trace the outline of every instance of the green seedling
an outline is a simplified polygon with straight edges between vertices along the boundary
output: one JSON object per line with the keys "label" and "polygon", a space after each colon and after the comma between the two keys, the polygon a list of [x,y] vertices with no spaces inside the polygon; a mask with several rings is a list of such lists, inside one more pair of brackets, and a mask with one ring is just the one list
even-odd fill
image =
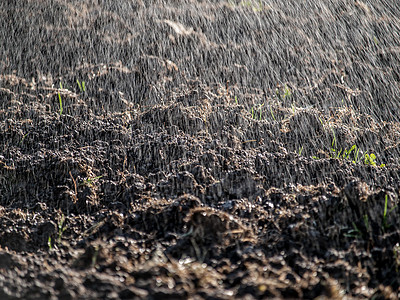
{"label": "green seedling", "polygon": [[28,136],[29,132],[25,134],[21,139],[19,143],[21,145],[26,137]]}
{"label": "green seedling", "polygon": [[260,0],[258,2],[258,9],[257,7],[253,7],[253,9],[255,12],[259,12],[263,10],[263,8],[262,1]]}
{"label": "green seedling", "polygon": [[276,88],[275,93],[277,97],[277,98],[281,99],[281,96],[278,88]]}
{"label": "green seedling", "polygon": [[343,158],[349,160],[350,158],[350,156],[353,150],[355,150],[356,146],[357,145],[353,145],[348,151],[346,148],[343,154]]}
{"label": "green seedling", "polygon": [[368,215],[365,214],[363,217],[364,221],[364,224],[368,232],[369,230],[369,226]]}
{"label": "green seedling", "polygon": [[259,108],[259,120],[261,120],[262,116],[262,108],[264,105],[264,103],[260,105]]}
{"label": "green seedling", "polygon": [[85,185],[90,187],[92,186],[94,182],[103,177],[104,176],[98,176],[94,177],[91,177],[86,179],[81,183],[79,184],[80,186]]}
{"label": "green seedling", "polygon": [[292,93],[289,87],[285,84],[285,85],[282,91],[281,91],[277,88],[275,91],[275,93],[278,99],[283,100],[287,99],[291,97]]}
{"label": "green seedling", "polygon": [[[336,159],[343,159],[351,161],[355,164],[358,164],[363,158],[364,160],[364,164],[366,165],[377,166],[376,159],[376,155],[372,153],[371,154],[365,153],[364,155],[360,156],[360,149],[355,145],[353,145],[350,149],[346,149],[345,147],[344,151],[341,147],[340,151],[337,147],[337,141],[335,133],[335,132],[332,128],[333,138],[331,145],[331,153],[330,157]],[[381,164],[380,167],[385,167],[385,164]]]}
{"label": "green seedling", "polygon": [[235,103],[238,104],[238,99],[236,95],[235,96]]}
{"label": "green seedling", "polygon": [[375,161],[376,157],[375,154],[371,153],[371,154],[366,153],[365,156],[364,162],[367,166],[368,165],[376,166],[376,162]]}
{"label": "green seedling", "polygon": [[[376,155],[372,153],[370,154],[366,153],[365,156],[364,163],[367,165],[377,166],[377,164],[375,160],[376,160]],[[386,166],[385,164],[381,164],[381,165],[378,166],[381,167],[382,167],[382,168]]]}
{"label": "green seedling", "polygon": [[53,250],[52,249],[51,237],[49,236],[47,244],[48,244],[49,250]]}
{"label": "green seedling", "polygon": [[[375,160],[376,160],[376,155],[372,153],[370,154],[366,153],[364,156],[364,163],[367,165],[377,166],[377,164]],[[382,168],[386,166],[385,164],[381,164],[378,166]]]}
{"label": "green seedling", "polygon": [[[262,11],[263,7],[262,2],[261,0],[258,1],[258,4],[253,3],[256,1],[252,0],[254,1],[241,1],[240,4],[241,6],[246,7],[252,8],[254,12],[257,12]],[[233,5],[235,5],[234,3]]]}
{"label": "green seedling", "polygon": [[337,143],[335,133],[333,129],[333,128],[331,129],[333,134],[333,139],[331,145],[331,150],[334,152],[336,152],[337,147]]}
{"label": "green seedling", "polygon": [[303,150],[303,145],[299,150],[298,154],[299,154],[300,157]]}
{"label": "green seedling", "polygon": [[79,82],[78,78],[77,81],[77,82],[80,92],[82,92],[80,93],[85,92],[86,88],[85,90],[85,81]]}
{"label": "green seedling", "polygon": [[[345,149],[343,153],[343,159],[349,160],[356,164],[360,161],[359,156],[359,150],[356,145],[353,145],[349,150]],[[351,157],[351,155],[353,152],[353,157]]]}
{"label": "green seedling", "polygon": [[362,236],[361,232],[358,228],[354,222],[352,222],[353,228],[354,229],[350,229],[347,233],[348,234],[344,234],[345,237],[353,238],[357,238]]}
{"label": "green seedling", "polygon": [[341,154],[343,150],[344,149],[337,150],[339,149],[333,148],[331,148],[331,158],[340,159]]}
{"label": "green seedling", "polygon": [[57,241],[60,242],[61,240],[62,235],[67,228],[68,227],[64,226],[65,218],[64,214],[62,214],[61,217],[58,222],[58,236]]}
{"label": "green seedling", "polygon": [[397,205],[393,207],[388,211],[388,195],[385,195],[385,200],[383,216],[382,223],[382,228],[385,232],[388,228],[389,229],[390,226],[387,221],[388,217],[388,214],[392,212],[397,206]]}
{"label": "green seedling", "polygon": [[[61,96],[60,92],[58,92],[59,104],[59,114],[62,115],[63,109],[63,105]],[[60,81],[60,89],[63,89],[62,83]]]}
{"label": "green seedling", "polygon": [[387,222],[387,211],[388,201],[388,197],[389,196],[385,195],[385,202],[383,216],[382,225],[385,231],[388,227]]}
{"label": "green seedling", "polygon": [[274,121],[276,121],[276,119],[273,112],[272,106],[271,105],[270,110],[271,114]]}
{"label": "green seedling", "polygon": [[100,250],[98,245],[96,246],[95,247],[95,251],[92,257],[91,266],[94,267],[96,265],[99,252],[99,250]]}
{"label": "green seedling", "polygon": [[292,94],[290,89],[289,89],[287,85],[285,85],[284,89],[284,93],[283,98],[286,99],[284,98],[289,98]]}
{"label": "green seedling", "polygon": [[254,105],[251,110],[252,119],[261,120],[262,118],[262,109],[265,103],[261,103],[263,104],[259,104],[258,106]]}
{"label": "green seedling", "polygon": [[262,7],[261,0],[258,1],[259,5],[259,7],[258,9],[255,3],[254,5],[254,0],[240,1],[238,4],[237,2],[232,0],[227,0],[228,4],[232,7],[239,7],[237,6],[252,8],[255,12],[263,10],[262,9]]}
{"label": "green seedling", "polygon": [[360,160],[359,157],[359,151],[360,151],[356,146],[355,151],[353,163],[357,164]]}

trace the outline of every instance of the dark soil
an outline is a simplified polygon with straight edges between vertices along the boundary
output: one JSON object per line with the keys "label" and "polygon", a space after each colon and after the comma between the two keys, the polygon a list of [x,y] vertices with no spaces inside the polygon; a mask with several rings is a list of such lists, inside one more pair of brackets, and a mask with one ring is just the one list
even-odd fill
{"label": "dark soil", "polygon": [[1,0],[0,9],[0,299],[232,299],[293,298],[344,299],[356,298],[397,299],[400,293],[400,205],[400,143],[400,9],[396,1],[376,0],[308,0],[215,1],[47,0]]}

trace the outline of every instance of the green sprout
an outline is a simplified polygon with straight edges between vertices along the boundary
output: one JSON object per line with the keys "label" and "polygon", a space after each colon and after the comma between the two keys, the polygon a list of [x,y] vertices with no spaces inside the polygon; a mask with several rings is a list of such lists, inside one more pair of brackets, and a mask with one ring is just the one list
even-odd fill
{"label": "green sprout", "polygon": [[49,250],[53,250],[52,249],[51,237],[49,236],[47,244],[48,244]]}
{"label": "green sprout", "polygon": [[81,93],[86,91],[85,86],[85,81],[79,82],[78,78],[77,81],[77,83],[80,91]]}
{"label": "green sprout", "polygon": [[[353,145],[349,150],[345,149],[343,155],[343,157],[344,159],[352,161],[355,165],[356,164],[360,161],[359,157],[359,153],[360,149],[355,145]],[[351,153],[353,153],[353,158],[350,157]]]}
{"label": "green sprout", "polygon": [[299,154],[300,157],[303,150],[303,145],[299,150],[298,154]]}
{"label": "green sprout", "polygon": [[332,127],[333,138],[331,145],[331,150],[334,154],[337,150],[337,143],[335,133]]}
{"label": "green sprout", "polygon": [[385,202],[383,216],[382,225],[384,229],[387,229],[388,228],[387,221],[387,213],[388,199],[388,195],[385,195]]}
{"label": "green sprout", "polygon": [[354,158],[353,163],[355,163],[355,164],[359,162],[360,158],[359,160],[359,152],[360,150],[356,148]]}
{"label": "green sprout", "polygon": [[[364,157],[365,157],[364,162],[367,165],[377,166],[377,164],[375,160],[376,160],[376,155],[372,153],[370,154],[366,153]],[[382,168],[386,166],[385,164],[381,164],[381,165],[378,166]]]}
{"label": "green sprout", "polygon": [[[58,92],[59,104],[59,109],[60,107],[59,114],[62,115],[63,109],[63,105],[61,96],[60,92]],[[60,81],[60,89],[63,89],[62,84]]]}
{"label": "green sprout", "polygon": [[238,99],[236,95],[235,96],[235,103],[238,104]]}
{"label": "green sprout", "polygon": [[262,108],[264,105],[264,103],[260,105],[259,108],[259,118],[261,121],[262,115]]}
{"label": "green sprout", "polygon": [[369,226],[368,215],[365,214],[363,217],[364,221],[364,224],[368,232],[369,230]]}
{"label": "green sprout", "polygon": [[58,237],[57,239],[59,243],[61,240],[62,235],[63,233],[67,228],[68,227],[64,226],[65,218],[64,214],[62,214],[60,220],[58,222]]}
{"label": "green sprout", "polygon": [[272,106],[270,106],[270,110],[273,120],[276,121],[276,119],[273,112]]}
{"label": "green sprout", "polygon": [[[342,147],[339,151],[337,145],[337,141],[335,133],[335,132],[332,128],[333,138],[331,145],[331,153],[330,157],[336,159],[343,159],[351,161],[355,164],[358,164],[364,157],[364,164],[366,165],[377,166],[376,159],[376,155],[372,153],[371,154],[365,153],[364,155],[360,156],[360,149],[355,145],[354,145],[349,149],[345,148],[344,151]],[[382,164],[378,166],[382,168],[386,166],[385,164]]]}
{"label": "green sprout", "polygon": [[92,255],[91,266],[93,267],[95,266],[98,258],[99,250],[100,250],[98,245],[96,245],[94,251],[95,249],[93,256]]}
{"label": "green sprout", "polygon": [[346,234],[344,234],[345,237],[354,238],[360,237],[362,236],[361,232],[358,228],[354,222],[352,222],[353,228],[354,229],[350,229]]}
{"label": "green sprout", "polygon": [[292,93],[289,87],[285,84],[285,85],[282,91],[278,88],[276,88],[275,93],[278,99],[280,100],[284,100],[291,97]]}
{"label": "green sprout", "polygon": [[[253,2],[255,2],[254,0],[252,1],[241,1],[240,4],[241,6],[246,7],[252,8],[254,12],[258,12],[263,10],[262,0],[257,1],[257,4]],[[236,6],[234,2],[232,1],[228,1],[230,4]]]}
{"label": "green sprout", "polygon": [[94,182],[103,177],[104,176],[97,176],[95,177],[91,177],[84,180],[83,181],[80,185],[85,185],[90,187],[92,186]]}
{"label": "green sprout", "polygon": [[28,136],[29,132],[24,135],[23,136],[20,141],[19,144],[22,144],[25,138]]}
{"label": "green sprout", "polygon": [[292,94],[290,89],[289,89],[287,85],[285,85],[284,89],[284,93],[283,97],[284,99],[290,97]]}
{"label": "green sprout", "polygon": [[[259,104],[258,106],[254,105],[251,110],[252,119],[261,120],[262,118],[262,107],[263,107],[265,103],[261,103],[263,104]],[[258,110],[258,114],[257,116],[257,112]]]}
{"label": "green sprout", "polygon": [[367,166],[368,165],[376,166],[376,162],[375,161],[376,158],[375,154],[371,153],[371,154],[366,153],[365,155],[365,159],[364,162]]}
{"label": "green sprout", "polygon": [[383,216],[382,223],[382,227],[384,231],[388,229],[389,229],[390,225],[387,222],[389,212],[390,214],[397,206],[397,205],[393,207],[388,211],[388,195],[385,195],[385,200]]}

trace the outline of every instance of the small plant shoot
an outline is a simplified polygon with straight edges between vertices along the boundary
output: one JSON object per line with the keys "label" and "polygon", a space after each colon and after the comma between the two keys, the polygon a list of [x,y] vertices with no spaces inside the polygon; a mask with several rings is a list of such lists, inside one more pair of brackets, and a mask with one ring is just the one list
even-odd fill
{"label": "small plant shoot", "polygon": [[[341,159],[350,161],[355,164],[357,164],[363,161],[365,165],[375,166],[374,167],[378,166],[376,160],[376,156],[373,152],[369,154],[366,152],[360,156],[360,149],[356,145],[352,145],[349,149],[345,148],[345,149],[342,148],[338,149],[337,145],[337,141],[335,132],[332,128],[333,138],[331,144],[330,153],[330,157],[336,159]],[[384,164],[380,164],[379,167],[383,168],[387,165]]]}
{"label": "small plant shoot", "polygon": [[[60,92],[58,92],[59,106],[59,114],[62,115],[63,111],[63,104]],[[62,91],[63,87],[61,81],[60,84],[60,88]]]}
{"label": "small plant shoot", "polygon": [[85,85],[85,81],[80,82],[77,78],[77,82],[80,92],[82,93],[86,91]]}

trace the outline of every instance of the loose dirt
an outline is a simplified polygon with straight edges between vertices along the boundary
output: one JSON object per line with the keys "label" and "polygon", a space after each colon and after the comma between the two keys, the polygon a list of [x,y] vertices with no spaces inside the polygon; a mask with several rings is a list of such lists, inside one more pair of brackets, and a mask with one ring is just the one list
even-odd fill
{"label": "loose dirt", "polygon": [[0,299],[262,299],[266,298],[347,299],[357,298],[398,299],[400,291],[400,227],[399,208],[400,169],[399,160],[400,10],[395,1],[373,0],[303,1],[210,1],[44,0],[10,1],[2,0],[0,8]]}

